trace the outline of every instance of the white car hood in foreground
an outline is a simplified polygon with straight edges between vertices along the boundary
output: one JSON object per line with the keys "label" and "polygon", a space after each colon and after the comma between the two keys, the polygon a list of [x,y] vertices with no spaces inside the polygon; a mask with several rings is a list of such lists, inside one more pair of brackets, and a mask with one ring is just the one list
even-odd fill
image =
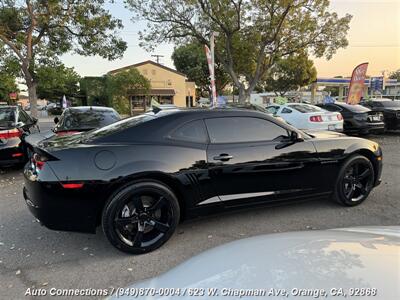
{"label": "white car hood in foreground", "polygon": [[[235,241],[204,252],[179,265],[161,276],[134,284],[129,288],[153,288],[159,294],[161,288],[180,288],[185,295],[170,297],[158,295],[154,296],[138,297],[140,299],[279,299],[344,299],[345,297],[331,295],[342,288],[348,299],[369,299],[396,300],[400,299],[400,226],[398,227],[359,227],[320,231],[310,231],[265,235]],[[254,291],[261,290],[271,291],[285,290],[286,296],[266,296],[262,297],[225,295],[224,291]],[[365,292],[369,289],[376,289],[377,296],[365,297],[351,296],[351,292]],[[307,289],[308,296],[295,295],[302,289]],[[206,295],[214,287],[218,292],[217,296]],[[315,297],[317,290],[324,290],[327,295]],[[205,296],[189,296],[194,293],[205,293]],[[117,299],[132,299],[133,297],[122,297]]]}

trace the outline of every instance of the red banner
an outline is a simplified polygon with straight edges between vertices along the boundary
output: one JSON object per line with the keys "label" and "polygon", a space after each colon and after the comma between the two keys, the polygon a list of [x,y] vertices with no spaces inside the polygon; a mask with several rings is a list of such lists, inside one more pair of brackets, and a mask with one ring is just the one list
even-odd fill
{"label": "red banner", "polygon": [[358,65],[353,71],[351,80],[348,94],[346,102],[351,105],[355,105],[359,103],[364,92],[365,82],[367,69],[368,67],[368,63],[365,63]]}

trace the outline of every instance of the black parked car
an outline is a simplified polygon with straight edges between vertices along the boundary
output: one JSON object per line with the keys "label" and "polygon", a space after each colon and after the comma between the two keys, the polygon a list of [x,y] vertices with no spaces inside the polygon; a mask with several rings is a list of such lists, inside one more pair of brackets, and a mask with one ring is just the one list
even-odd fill
{"label": "black parked car", "polygon": [[0,106],[0,166],[6,166],[25,163],[28,155],[25,143],[25,138],[30,134],[38,131],[37,119],[29,116],[23,109],[18,106]]}
{"label": "black parked car", "polygon": [[170,238],[180,220],[214,212],[281,201],[297,201],[304,199],[331,197],[342,205],[351,206],[358,205],[366,199],[373,187],[380,183],[382,164],[382,151],[377,143],[367,140],[330,132],[307,134],[266,114],[248,110],[206,109],[168,110],[145,114],[123,120],[91,132],[47,139],[36,145],[31,164],[26,165],[24,195],[28,208],[49,229],[94,232],[100,223],[109,241],[120,250],[137,254],[151,251],[159,247]]}
{"label": "black parked car", "polygon": [[55,117],[54,121],[56,125],[53,130],[57,135],[68,135],[91,130],[105,126],[115,122],[121,120],[120,115],[112,108],[104,107],[83,106],[79,107],[74,107],[66,108],[60,117],[61,118]]}
{"label": "black parked car", "polygon": [[363,105],[369,108],[375,112],[382,112],[384,116],[385,129],[390,130],[400,129],[400,101],[396,100],[384,99],[374,99],[372,100],[363,102]]}
{"label": "black parked car", "polygon": [[336,103],[322,104],[316,104],[320,107],[329,111],[336,112],[340,112],[344,120],[344,124],[343,125],[345,133],[352,133],[365,134],[383,132],[385,126],[383,122],[384,118],[382,113],[373,111],[361,105],[351,105],[341,102],[334,102]]}

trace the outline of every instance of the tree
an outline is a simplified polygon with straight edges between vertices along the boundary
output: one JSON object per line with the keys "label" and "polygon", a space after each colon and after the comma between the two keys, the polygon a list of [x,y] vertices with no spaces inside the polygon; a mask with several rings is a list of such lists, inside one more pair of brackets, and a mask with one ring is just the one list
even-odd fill
{"label": "tree", "polygon": [[[175,48],[172,57],[176,69],[187,76],[189,81],[194,81],[199,90],[199,94],[204,97],[209,96],[210,90],[210,77],[207,60],[205,53],[204,46],[197,42],[195,42]],[[230,77],[225,71],[221,63],[217,59],[216,61],[215,72],[217,93],[221,94],[228,83],[230,83]]]}
{"label": "tree", "polygon": [[398,82],[400,82],[400,69],[399,69],[396,71],[392,72],[389,76],[390,79],[397,79]]}
{"label": "tree", "polygon": [[113,106],[120,114],[130,114],[131,112],[130,102],[128,97],[135,94],[146,95],[150,89],[150,81],[145,77],[135,68],[132,68],[125,71],[122,71],[115,74],[110,74],[100,77],[84,77],[80,82],[80,91],[86,99],[88,105],[106,105]]}
{"label": "tree", "polygon": [[36,77],[38,82],[37,89],[37,93],[38,97],[42,99],[55,100],[60,100],[64,95],[69,98],[76,96],[78,92],[79,88],[78,84],[81,77],[75,72],[73,68],[66,68],[63,64],[57,63],[56,64],[44,65],[37,67],[36,72]]}
{"label": "tree", "polygon": [[120,57],[126,49],[126,43],[116,36],[117,30],[122,28],[122,22],[114,18],[103,6],[107,0],[86,0],[74,1],[68,0],[52,1],[32,0],[18,1],[10,0],[0,0],[0,46],[3,51],[0,60],[11,55],[17,59],[22,75],[28,88],[29,98],[31,105],[32,115],[37,116],[36,99],[38,81],[36,67],[40,62],[54,60],[60,55],[67,52],[74,52],[81,55],[99,55],[104,58],[113,59]]}
{"label": "tree", "polygon": [[141,44],[150,49],[163,42],[182,44],[195,40],[202,44],[209,45],[209,38],[212,32],[219,32],[216,42],[215,56],[223,65],[239,92],[239,101],[245,101],[261,79],[271,68],[277,60],[304,51],[317,57],[325,57],[329,60],[337,50],[348,45],[346,34],[349,29],[350,15],[341,18],[334,12],[329,12],[329,0],[184,0],[124,0],[134,14],[134,18],[141,18],[147,20],[149,24],[145,30],[140,32]]}
{"label": "tree", "polygon": [[317,71],[312,60],[308,59],[307,54],[303,53],[301,54],[295,54],[283,59],[278,60],[276,64],[272,67],[265,80],[261,80],[261,85],[264,91],[270,91],[274,92],[278,95],[283,96],[289,91],[297,90],[302,87],[309,85],[317,79]]}
{"label": "tree", "polygon": [[4,72],[0,72],[0,101],[8,101],[9,99],[9,94],[12,92],[17,92],[16,78],[14,76]]}

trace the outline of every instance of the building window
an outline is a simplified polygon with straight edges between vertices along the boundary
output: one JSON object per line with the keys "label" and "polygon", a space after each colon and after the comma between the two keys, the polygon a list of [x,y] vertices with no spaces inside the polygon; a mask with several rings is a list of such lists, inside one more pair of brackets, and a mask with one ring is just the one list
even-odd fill
{"label": "building window", "polygon": [[152,72],[152,75],[156,75],[156,70],[154,69],[150,72]]}
{"label": "building window", "polygon": [[167,80],[167,85],[170,86],[172,85],[172,83],[170,79]]}
{"label": "building window", "polygon": [[148,73],[147,69],[144,69],[143,72],[144,75],[147,75]]}

